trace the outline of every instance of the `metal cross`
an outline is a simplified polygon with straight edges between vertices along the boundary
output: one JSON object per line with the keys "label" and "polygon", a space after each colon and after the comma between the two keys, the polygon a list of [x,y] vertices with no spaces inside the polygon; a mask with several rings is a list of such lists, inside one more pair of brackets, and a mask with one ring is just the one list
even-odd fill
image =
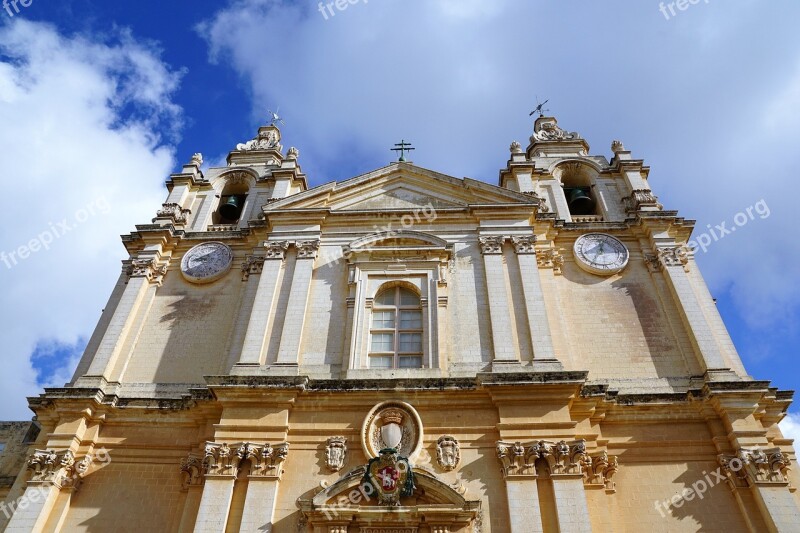
{"label": "metal cross", "polygon": [[401,140],[401,143],[395,144],[395,148],[390,149],[393,151],[400,152],[400,156],[399,161],[404,162],[406,161],[405,157],[405,153],[415,150],[410,143],[405,142],[405,140]]}
{"label": "metal cross", "polygon": [[549,99],[544,101],[543,103],[538,103],[538,97],[537,100],[537,104],[538,104],[535,110],[531,112],[529,116],[532,116],[538,112],[540,117],[544,116],[544,112],[548,112],[550,110],[548,109],[544,109],[544,105],[546,105],[549,101]]}

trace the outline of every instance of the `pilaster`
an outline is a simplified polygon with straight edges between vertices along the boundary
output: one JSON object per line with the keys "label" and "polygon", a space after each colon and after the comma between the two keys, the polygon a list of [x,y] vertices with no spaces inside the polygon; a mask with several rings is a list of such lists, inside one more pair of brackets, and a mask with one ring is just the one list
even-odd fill
{"label": "pilaster", "polygon": [[505,268],[503,261],[503,249],[506,238],[502,236],[483,236],[478,238],[484,262],[486,281],[488,296],[494,353],[493,364],[493,370],[500,371],[520,365],[519,353],[514,344],[514,338],[512,327],[511,304],[508,297]]}
{"label": "pilaster", "polygon": [[310,291],[314,265],[320,245],[320,240],[309,240],[296,242],[297,256],[290,292],[276,365],[294,367],[299,366],[300,353],[299,353]]}

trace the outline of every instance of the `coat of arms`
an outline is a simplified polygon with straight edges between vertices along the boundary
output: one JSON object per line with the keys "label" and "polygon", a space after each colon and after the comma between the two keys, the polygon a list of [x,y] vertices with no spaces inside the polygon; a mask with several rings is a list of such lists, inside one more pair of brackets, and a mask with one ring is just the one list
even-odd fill
{"label": "coat of arms", "polygon": [[389,448],[380,451],[380,456],[369,460],[363,483],[371,486],[377,495],[379,505],[389,505],[400,506],[400,497],[408,497],[413,495],[415,488],[413,471],[407,458],[401,457],[395,449]]}

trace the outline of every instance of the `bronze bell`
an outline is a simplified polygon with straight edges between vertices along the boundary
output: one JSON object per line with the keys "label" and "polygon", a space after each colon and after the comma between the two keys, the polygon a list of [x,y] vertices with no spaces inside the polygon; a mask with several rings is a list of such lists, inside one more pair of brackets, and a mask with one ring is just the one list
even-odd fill
{"label": "bronze bell", "polygon": [[241,206],[238,197],[234,196],[229,196],[219,209],[219,212],[222,217],[227,220],[234,221],[238,220],[241,214]]}
{"label": "bronze bell", "polygon": [[570,213],[574,215],[590,215],[594,213],[595,207],[595,201],[588,193],[588,189],[580,188],[575,188],[570,191],[568,203],[569,205]]}

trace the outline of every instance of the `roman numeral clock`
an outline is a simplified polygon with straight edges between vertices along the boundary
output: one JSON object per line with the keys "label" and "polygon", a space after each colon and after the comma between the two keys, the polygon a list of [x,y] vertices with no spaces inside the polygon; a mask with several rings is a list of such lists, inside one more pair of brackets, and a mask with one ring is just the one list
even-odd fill
{"label": "roman numeral clock", "polygon": [[621,241],[610,235],[599,233],[590,233],[582,236],[576,240],[574,247],[574,254],[577,260],[577,264],[584,270],[594,275],[608,276],[620,273],[627,266],[630,256],[628,249]]}

